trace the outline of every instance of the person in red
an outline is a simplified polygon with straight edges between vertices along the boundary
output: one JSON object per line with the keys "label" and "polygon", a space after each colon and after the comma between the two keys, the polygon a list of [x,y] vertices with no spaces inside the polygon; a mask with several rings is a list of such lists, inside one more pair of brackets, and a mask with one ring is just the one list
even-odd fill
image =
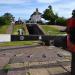
{"label": "person in red", "polygon": [[73,10],[72,13],[72,17],[67,20],[67,48],[72,54],[71,69],[71,75],[75,75],[75,10]]}

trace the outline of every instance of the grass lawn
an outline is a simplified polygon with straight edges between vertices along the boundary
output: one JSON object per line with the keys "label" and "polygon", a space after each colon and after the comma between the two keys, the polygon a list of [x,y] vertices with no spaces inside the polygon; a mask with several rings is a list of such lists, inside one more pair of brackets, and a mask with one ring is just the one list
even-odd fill
{"label": "grass lawn", "polygon": [[38,42],[33,41],[17,41],[15,42],[8,42],[0,43],[0,47],[9,46],[23,46],[28,45],[26,46],[30,45],[34,45],[33,44]]}
{"label": "grass lawn", "polygon": [[[9,46],[21,46],[28,45],[26,46],[31,45],[32,45],[36,43],[35,41],[17,41],[13,42],[6,42],[0,43],[0,47]],[[19,34],[17,33],[18,29],[23,29],[24,28],[23,25],[15,25],[14,28],[13,33],[11,34],[15,35]],[[4,34],[5,33],[8,26],[2,26],[0,29],[0,34]]]}
{"label": "grass lawn", "polygon": [[7,27],[8,29],[9,25],[3,25],[5,26],[1,26],[0,29],[0,34],[5,34],[7,30]]}
{"label": "grass lawn", "polygon": [[55,35],[64,34],[66,32],[59,32],[61,31],[56,28],[49,25],[41,25],[41,26],[47,35]]}
{"label": "grass lawn", "polygon": [[[24,31],[24,29],[23,25],[16,25],[15,24],[14,29],[12,34],[14,35],[18,35],[18,29],[23,29]],[[25,32],[24,33],[25,35]]]}

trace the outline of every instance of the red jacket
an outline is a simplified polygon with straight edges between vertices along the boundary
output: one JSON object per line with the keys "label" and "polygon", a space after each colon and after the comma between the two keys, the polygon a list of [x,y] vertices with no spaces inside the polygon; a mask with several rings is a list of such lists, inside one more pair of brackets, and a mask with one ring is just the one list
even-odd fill
{"label": "red jacket", "polygon": [[72,43],[69,38],[70,36],[69,35],[70,33],[69,32],[70,28],[74,28],[75,26],[75,18],[71,18],[67,20],[67,28],[68,30],[67,35],[68,33],[67,38],[67,47],[69,51],[74,52],[75,52],[75,44]]}
{"label": "red jacket", "polygon": [[67,27],[69,28],[71,28],[75,27],[75,18],[71,18],[67,20]]}

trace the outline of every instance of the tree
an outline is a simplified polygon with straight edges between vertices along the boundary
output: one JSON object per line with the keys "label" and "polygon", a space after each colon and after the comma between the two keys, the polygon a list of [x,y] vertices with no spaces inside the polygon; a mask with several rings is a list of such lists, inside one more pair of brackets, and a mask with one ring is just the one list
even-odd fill
{"label": "tree", "polygon": [[59,18],[59,17],[57,13],[55,15],[54,14],[55,20]]}
{"label": "tree", "polygon": [[43,17],[46,21],[47,20],[52,24],[54,24],[55,20],[55,16],[52,9],[52,8],[51,4],[50,7],[49,5],[47,9],[45,9],[45,10],[43,14],[42,15],[42,19]]}
{"label": "tree", "polygon": [[66,24],[66,19],[64,17],[60,17],[56,19],[56,24],[59,25],[65,26]]}
{"label": "tree", "polygon": [[13,20],[14,22],[14,18],[12,14],[10,13],[6,13],[2,16],[6,19],[7,24],[10,24]]}
{"label": "tree", "polygon": [[56,21],[59,17],[57,13],[54,15],[55,20],[54,24],[56,25]]}
{"label": "tree", "polygon": [[7,24],[6,23],[6,21],[4,17],[0,17],[0,26]]}

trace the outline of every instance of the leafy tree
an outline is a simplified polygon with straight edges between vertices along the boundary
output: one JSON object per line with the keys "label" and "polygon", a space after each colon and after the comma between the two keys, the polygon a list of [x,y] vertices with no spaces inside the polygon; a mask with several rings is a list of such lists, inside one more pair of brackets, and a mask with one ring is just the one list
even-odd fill
{"label": "leafy tree", "polygon": [[10,13],[6,13],[2,16],[6,19],[6,23],[9,24],[13,21],[14,21],[14,18],[12,14]]}
{"label": "leafy tree", "polygon": [[10,13],[5,13],[4,15],[0,17],[0,26],[5,25],[9,25],[11,22],[12,20],[13,22],[14,18],[12,14]]}
{"label": "leafy tree", "polygon": [[55,15],[54,14],[55,20],[59,18],[59,17],[57,13]]}
{"label": "leafy tree", "polygon": [[43,14],[42,15],[42,19],[43,17],[46,21],[47,20],[52,24],[54,24],[55,20],[55,16],[52,9],[52,6],[48,6],[47,10],[46,8],[45,10]]}
{"label": "leafy tree", "polygon": [[6,21],[4,17],[0,17],[0,26],[7,24],[6,23]]}

